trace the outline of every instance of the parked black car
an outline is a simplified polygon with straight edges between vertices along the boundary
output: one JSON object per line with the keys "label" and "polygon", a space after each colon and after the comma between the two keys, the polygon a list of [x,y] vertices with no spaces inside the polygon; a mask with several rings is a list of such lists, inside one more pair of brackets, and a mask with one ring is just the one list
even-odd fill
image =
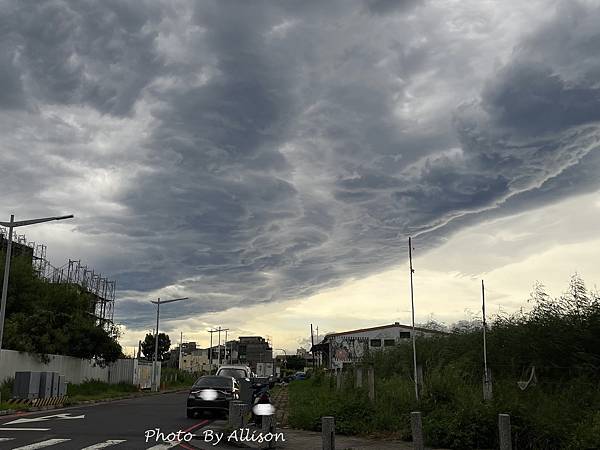
{"label": "parked black car", "polygon": [[187,418],[193,418],[197,413],[212,412],[220,412],[228,413],[229,409],[229,404],[231,400],[237,400],[239,397],[239,388],[238,383],[233,377],[213,376],[203,376],[196,381],[191,389],[187,401]]}

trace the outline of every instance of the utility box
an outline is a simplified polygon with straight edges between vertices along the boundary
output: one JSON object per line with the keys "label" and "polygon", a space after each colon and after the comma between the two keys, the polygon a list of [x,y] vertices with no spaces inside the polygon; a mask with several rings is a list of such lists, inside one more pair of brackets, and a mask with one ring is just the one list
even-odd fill
{"label": "utility box", "polygon": [[55,397],[59,395],[60,375],[58,372],[52,372],[52,392],[51,397]]}
{"label": "utility box", "polygon": [[40,375],[39,394],[39,398],[48,398],[53,396],[53,391],[52,393],[53,385],[53,372],[41,372]]}
{"label": "utility box", "polygon": [[13,398],[27,399],[38,398],[40,391],[40,387],[41,373],[28,371],[29,372],[15,372],[15,379],[13,387]]}
{"label": "utility box", "polygon": [[56,394],[60,397],[68,395],[67,394],[67,384],[65,380],[65,377],[61,375],[60,377],[59,375],[58,394]]}

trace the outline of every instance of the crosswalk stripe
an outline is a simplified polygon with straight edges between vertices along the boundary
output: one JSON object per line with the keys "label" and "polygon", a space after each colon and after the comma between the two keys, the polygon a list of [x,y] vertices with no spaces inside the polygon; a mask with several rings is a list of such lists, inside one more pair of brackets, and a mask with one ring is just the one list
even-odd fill
{"label": "crosswalk stripe", "polygon": [[126,440],[107,440],[107,441],[96,444],[86,447],[80,450],[93,450],[100,449],[114,445],[116,445],[123,442],[126,442]]}
{"label": "crosswalk stripe", "polygon": [[174,447],[180,443],[179,441],[174,441],[167,444],[160,444],[149,448],[146,450],[165,450]]}
{"label": "crosswalk stripe", "polygon": [[58,444],[64,442],[70,441],[70,439],[50,439],[48,440],[16,448],[12,449],[15,450],[34,450]]}
{"label": "crosswalk stripe", "polygon": [[9,428],[0,428],[0,431],[48,431],[51,429],[47,428],[17,428],[11,427]]}

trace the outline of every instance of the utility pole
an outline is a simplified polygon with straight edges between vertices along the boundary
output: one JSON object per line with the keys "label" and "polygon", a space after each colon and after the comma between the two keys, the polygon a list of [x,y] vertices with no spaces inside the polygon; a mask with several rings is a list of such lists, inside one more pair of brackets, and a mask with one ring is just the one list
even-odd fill
{"label": "utility pole", "polygon": [[484,400],[492,400],[492,388],[491,381],[488,370],[487,361],[486,331],[487,327],[486,319],[485,304],[485,293],[484,280],[481,280],[482,298],[482,307],[483,329],[483,348],[484,370]]}
{"label": "utility pole", "polygon": [[210,373],[212,376],[213,362],[213,333],[215,333],[218,331],[216,330],[211,330],[213,329],[207,331],[210,333],[210,344],[209,357]]}
{"label": "utility pole", "polygon": [[225,332],[225,352],[224,356],[225,360],[225,364],[228,364],[227,349],[227,333],[228,329],[226,329]]}
{"label": "utility pole", "polygon": [[410,236],[409,238],[408,244],[409,248],[409,257],[410,279],[411,302],[412,312],[412,339],[413,353],[414,375],[415,391],[416,401],[419,402],[418,375],[417,367],[416,346],[416,340],[415,319],[414,296],[413,275],[414,271],[412,263],[412,241]]}
{"label": "utility pole", "polygon": [[225,332],[229,330],[230,329],[222,329],[220,325],[217,329],[218,335],[218,366],[222,365],[221,364],[221,342],[220,340],[221,332],[225,331]]}
{"label": "utility pole", "polygon": [[178,367],[179,370],[183,369],[182,368],[182,349],[183,335],[181,331],[180,334],[180,342]]}
{"label": "utility pole", "polygon": [[314,352],[314,340],[313,329],[313,325],[311,322],[311,349],[312,359],[313,371],[315,367]]}

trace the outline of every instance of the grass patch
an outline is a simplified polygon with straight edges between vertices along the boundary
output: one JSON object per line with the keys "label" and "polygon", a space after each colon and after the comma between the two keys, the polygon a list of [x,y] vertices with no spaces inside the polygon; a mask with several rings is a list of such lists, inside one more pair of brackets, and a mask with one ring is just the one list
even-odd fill
{"label": "grass patch", "polygon": [[166,389],[186,388],[190,388],[194,383],[201,375],[184,371],[174,368],[170,368],[164,367],[161,371],[161,386]]}
{"label": "grass patch", "polygon": [[111,384],[96,380],[92,380],[79,384],[69,384],[67,390],[68,400],[67,404],[75,403],[80,401],[108,399],[122,396],[138,392],[137,386],[125,383]]}

